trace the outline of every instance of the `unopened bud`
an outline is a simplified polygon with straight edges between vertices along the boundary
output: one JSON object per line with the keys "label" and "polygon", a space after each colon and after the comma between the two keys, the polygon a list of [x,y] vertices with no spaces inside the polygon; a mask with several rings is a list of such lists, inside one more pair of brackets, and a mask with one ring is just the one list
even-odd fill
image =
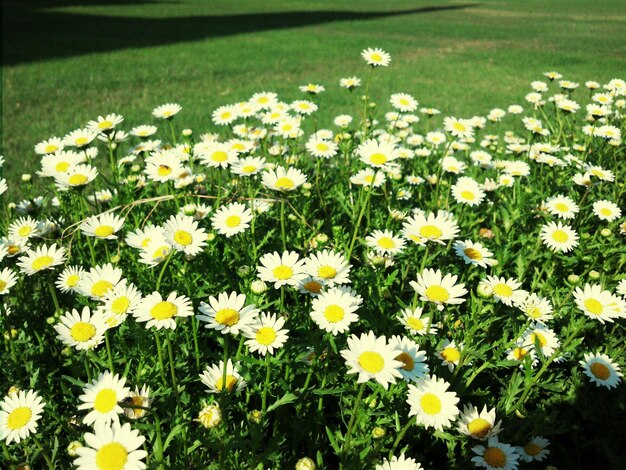
{"label": "unopened bud", "polygon": [[21,177],[21,181],[25,183],[31,182],[32,176],[31,174],[22,174]]}
{"label": "unopened bud", "polygon": [[260,424],[263,416],[261,411],[257,410],[251,410],[247,415],[247,417],[248,421],[254,424]]}
{"label": "unopened bud", "polygon": [[379,426],[376,426],[372,431],[372,437],[374,440],[378,440],[382,438],[386,435],[386,433],[385,429]]}
{"label": "unopened bud", "polygon": [[578,275],[574,274],[570,274],[567,278],[567,281],[572,284],[576,284],[580,281],[580,277]]}
{"label": "unopened bud", "polygon": [[299,459],[296,464],[295,466],[295,470],[315,470],[316,466],[312,459],[311,459],[307,457],[302,457],[304,458]]}
{"label": "unopened bud", "polygon": [[193,133],[194,132],[190,129],[183,129],[181,133],[183,136],[188,137],[192,135]]}
{"label": "unopened bud", "polygon": [[267,285],[264,281],[260,280],[256,280],[251,283],[250,288],[253,293],[257,295],[258,295],[262,294],[268,290],[268,286]]}
{"label": "unopened bud", "polygon": [[67,450],[67,452],[70,457],[75,457],[78,455],[77,450],[83,447],[82,443],[79,441],[73,441],[68,445]]}
{"label": "unopened bud", "polygon": [[494,292],[493,293],[493,288],[489,285],[482,282],[478,284],[477,291],[478,296],[482,298],[489,298],[493,296]]}
{"label": "unopened bud", "polygon": [[611,230],[607,228],[605,228],[601,230],[600,233],[603,237],[609,237],[611,234]]}
{"label": "unopened bud", "polygon": [[222,414],[220,408],[218,404],[212,404],[204,407],[200,412],[197,419],[205,428],[210,429],[217,427],[221,423],[222,419]]}
{"label": "unopened bud", "polygon": [[600,273],[597,271],[593,270],[589,272],[589,278],[595,280],[599,279],[600,277]]}

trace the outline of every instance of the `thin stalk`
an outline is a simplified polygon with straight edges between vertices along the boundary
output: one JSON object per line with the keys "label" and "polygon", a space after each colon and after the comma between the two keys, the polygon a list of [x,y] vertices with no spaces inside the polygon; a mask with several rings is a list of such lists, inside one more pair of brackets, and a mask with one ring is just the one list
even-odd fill
{"label": "thin stalk", "polygon": [[165,271],[170,261],[173,256],[175,249],[174,251],[173,247],[163,265],[156,283],[156,291],[158,292],[160,288],[162,279]]}
{"label": "thin stalk", "polygon": [[228,348],[229,344],[228,339],[228,335],[224,335],[224,350],[223,369],[222,386],[221,390],[223,393],[226,389],[227,379],[227,375],[228,367],[227,369],[228,359],[228,352],[229,354]]}
{"label": "thin stalk", "polygon": [[357,414],[359,410],[362,400],[363,395],[365,388],[367,382],[362,382],[359,387],[357,396],[353,407],[351,417],[349,422],[346,436],[342,450],[342,455],[344,459],[347,455],[349,451],[349,448],[353,432]]}
{"label": "thin stalk", "polygon": [[285,200],[281,198],[280,205],[280,219],[281,233],[283,248],[284,251],[286,251],[286,240],[285,219]]}
{"label": "thin stalk", "polygon": [[[364,202],[360,210],[357,220],[355,224],[354,230],[348,250],[346,255],[346,259],[349,260],[351,259],[351,255],[355,245],[358,233],[359,228],[367,206],[370,200],[372,192],[374,191],[374,187],[370,187],[367,194]],[[375,172],[374,177],[375,181],[376,174]]]}
{"label": "thin stalk", "polygon": [[390,459],[392,458],[398,446],[402,440],[404,436],[408,430],[416,421],[416,416],[412,416],[410,420],[406,423],[397,436],[393,444],[388,457]]}
{"label": "thin stalk", "polygon": [[159,332],[155,330],[155,334],[154,334],[157,347],[158,358],[160,367],[160,371],[162,378],[165,383],[166,380],[165,369],[163,357],[162,344],[159,336]]}
{"label": "thin stalk", "polygon": [[55,307],[55,313],[60,315],[61,311],[61,310],[57,296],[55,287],[51,279],[49,279],[48,284],[49,289],[53,300],[53,303]]}
{"label": "thin stalk", "polygon": [[175,392],[177,403],[180,404],[180,399],[178,391],[176,375],[172,346],[171,345],[171,339],[168,337],[166,341],[170,370],[172,382],[173,387]]}
{"label": "thin stalk", "polygon": [[105,332],[105,341],[108,359],[110,371],[114,374],[115,373],[113,359],[111,349],[109,334],[109,330],[108,330],[106,331]]}
{"label": "thin stalk", "polygon": [[267,353],[265,358],[266,364],[266,374],[263,392],[262,397],[262,414],[264,417],[266,412],[267,406],[267,395],[270,383],[271,367],[271,356]]}

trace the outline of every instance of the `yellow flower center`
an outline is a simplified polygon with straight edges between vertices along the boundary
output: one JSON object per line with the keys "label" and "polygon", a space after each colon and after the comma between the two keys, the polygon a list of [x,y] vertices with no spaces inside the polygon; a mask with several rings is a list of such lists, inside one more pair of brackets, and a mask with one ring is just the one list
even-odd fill
{"label": "yellow flower center", "polygon": [[293,274],[293,270],[289,266],[281,265],[273,269],[273,274],[276,279],[283,280],[289,279]]}
{"label": "yellow flower center", "polygon": [[122,470],[124,467],[128,459],[128,451],[123,445],[117,442],[111,442],[104,445],[97,451],[96,458],[96,465],[99,470]]}
{"label": "yellow flower center", "polygon": [[447,301],[450,297],[448,291],[444,287],[436,285],[432,285],[426,289],[425,294],[431,301],[436,302],[443,303]]}
{"label": "yellow flower center", "polygon": [[170,252],[171,251],[170,246],[167,245],[163,245],[155,250],[153,253],[152,258],[155,261],[159,261],[166,257]]}
{"label": "yellow flower center", "polygon": [[466,200],[471,201],[475,199],[476,197],[474,193],[468,190],[466,190],[461,192],[461,198]]}
{"label": "yellow flower center", "polygon": [[370,174],[366,175],[365,174],[364,180],[366,183],[371,184],[374,182],[374,175],[368,175]]}
{"label": "yellow flower center", "polygon": [[370,162],[376,165],[384,165],[387,161],[388,160],[387,156],[381,153],[375,153],[370,156]]}
{"label": "yellow flower center", "polygon": [[547,343],[547,341],[544,335],[538,332],[533,332],[529,337],[531,344],[535,344],[537,341],[542,349]]}
{"label": "yellow flower center", "polygon": [[5,281],[0,279],[0,292],[1,292],[6,288],[7,284]]}
{"label": "yellow flower center", "polygon": [[91,290],[92,295],[96,297],[103,297],[107,292],[113,288],[113,284],[111,282],[104,280],[100,280],[93,284]]}
{"label": "yellow flower center", "polygon": [[[225,390],[229,392],[232,391],[237,382],[237,378],[232,375],[227,375],[226,378]],[[217,380],[215,384],[215,387],[220,391],[222,391],[224,387],[224,377],[220,376]]]}
{"label": "yellow flower center", "polygon": [[73,274],[69,276],[66,281],[66,286],[71,288],[76,286],[80,280],[80,278],[77,274]]}
{"label": "yellow flower center", "polygon": [[157,172],[159,176],[168,176],[173,171],[171,167],[161,164],[163,165],[159,165]]}
{"label": "yellow flower center", "polygon": [[25,237],[29,235],[32,231],[32,227],[28,226],[23,226],[19,228],[17,232],[20,237]]}
{"label": "yellow flower center", "polygon": [[190,233],[186,231],[182,230],[178,230],[174,235],[174,241],[179,244],[183,246],[187,246],[191,244],[193,241],[193,239]]}
{"label": "yellow flower center", "polygon": [[32,263],[32,268],[36,271],[47,268],[48,267],[54,262],[54,259],[50,256],[46,255],[36,258]]}
{"label": "yellow flower center", "polygon": [[246,165],[240,169],[244,173],[251,173],[255,171],[256,170],[256,166],[252,165]]}
{"label": "yellow flower center", "polygon": [[495,447],[490,447],[485,450],[483,456],[484,460],[489,466],[497,468],[501,468],[505,467],[507,463],[507,459],[506,455],[502,449]]}
{"label": "yellow flower center", "polygon": [[112,235],[114,232],[114,228],[111,226],[106,225],[102,225],[98,227],[97,227],[94,232],[97,237],[105,238]]}
{"label": "yellow flower center", "polygon": [[465,132],[467,129],[467,127],[462,123],[457,121],[457,122],[454,123],[452,127],[457,131],[461,132]]}
{"label": "yellow flower center", "polygon": [[236,215],[232,215],[228,217],[227,217],[225,221],[226,225],[230,228],[233,228],[239,226],[241,222],[241,217]]}
{"label": "yellow flower center", "polygon": [[83,185],[88,181],[88,177],[85,175],[76,173],[76,174],[71,175],[68,180],[69,184],[73,186]]}
{"label": "yellow flower center", "polygon": [[281,189],[292,189],[294,186],[294,182],[290,179],[286,177],[281,177],[276,181],[275,186],[276,188]]}
{"label": "yellow flower center", "polygon": [[359,354],[358,362],[362,369],[371,374],[375,374],[383,370],[384,366],[384,359],[379,353],[371,351],[367,351]]}
{"label": "yellow flower center", "polygon": [[32,416],[32,409],[26,406],[22,406],[24,407],[19,407],[13,410],[8,416],[6,424],[9,430],[17,430],[23,428],[30,420]]}
{"label": "yellow flower center", "polygon": [[499,284],[494,285],[493,290],[495,294],[501,297],[511,297],[513,293],[513,291],[511,287],[504,283],[499,283]]}
{"label": "yellow flower center", "polygon": [[442,403],[439,397],[432,393],[425,393],[420,399],[420,403],[423,410],[426,414],[430,415],[434,415],[439,414],[442,408]]}
{"label": "yellow flower center", "polygon": [[603,215],[608,217],[609,216],[612,214],[612,211],[606,207],[601,209],[600,210],[599,212]]}
{"label": "yellow flower center", "polygon": [[402,353],[398,355],[395,359],[403,363],[402,369],[409,372],[413,370],[415,365],[415,363],[411,355],[406,352],[402,352]]}
{"label": "yellow flower center", "polygon": [[216,162],[220,163],[226,161],[228,158],[228,154],[224,151],[215,151],[211,156],[211,159]]}
{"label": "yellow flower center", "polygon": [[235,325],[239,320],[239,312],[231,308],[224,308],[217,311],[215,315],[215,319],[217,323],[224,325],[231,326]]}
{"label": "yellow flower center", "polygon": [[409,105],[409,101],[407,99],[403,98],[399,100],[399,103],[404,106],[405,106]]}
{"label": "yellow flower center", "polygon": [[84,342],[90,340],[95,335],[96,331],[95,326],[87,322],[82,322],[82,321],[74,324],[70,330],[70,334],[75,341],[80,342]]}
{"label": "yellow flower center", "polygon": [[456,363],[459,361],[460,357],[460,351],[457,349],[453,347],[447,347],[441,351],[441,355],[445,361],[446,361],[450,363]]}
{"label": "yellow flower center", "polygon": [[418,331],[423,330],[425,326],[423,322],[420,318],[414,317],[409,317],[407,320],[407,324],[410,328]]}
{"label": "yellow flower center", "polygon": [[597,378],[601,380],[607,380],[610,376],[610,372],[609,368],[605,365],[599,362],[595,362],[590,365],[590,369],[593,375]]}
{"label": "yellow flower center", "polygon": [[340,306],[332,304],[326,307],[324,314],[324,318],[331,323],[336,323],[340,321],[345,317],[345,313],[344,309]]}
{"label": "yellow flower center", "polygon": [[317,147],[318,150],[323,152],[329,150],[329,146],[327,144],[323,143],[318,143],[316,147]]}
{"label": "yellow flower center", "polygon": [[313,293],[318,294],[321,292],[322,286],[319,282],[312,280],[307,282],[303,285],[303,288],[309,292]]}
{"label": "yellow flower center", "polygon": [[7,247],[7,251],[9,255],[14,255],[19,252],[20,252],[20,247],[17,245],[10,245]]}
{"label": "yellow flower center", "polygon": [[564,243],[568,241],[569,237],[563,230],[557,230],[552,233],[552,239],[555,241],[559,243]]}
{"label": "yellow flower center", "polygon": [[538,445],[534,443],[530,443],[525,446],[524,447],[524,452],[529,455],[531,456],[535,456],[539,454],[541,452],[542,448]]}
{"label": "yellow flower center", "polygon": [[321,278],[326,279],[330,279],[334,278],[337,274],[337,273],[336,269],[328,265],[327,265],[320,267],[318,270],[318,276]]}
{"label": "yellow flower center", "polygon": [[57,165],[55,167],[55,171],[61,173],[63,173],[67,171],[70,165],[70,163],[65,161],[64,161],[57,163]]}
{"label": "yellow flower center", "polygon": [[464,254],[469,258],[472,260],[482,260],[483,256],[480,251],[474,248],[469,247],[464,249]]}
{"label": "yellow flower center", "polygon": [[58,145],[48,144],[45,148],[44,150],[46,154],[54,153],[60,147],[56,146]]}
{"label": "yellow flower center", "polygon": [[109,120],[105,120],[98,123],[98,128],[101,129],[108,129],[112,127],[113,126],[113,122]]}
{"label": "yellow flower center", "polygon": [[468,425],[468,429],[471,435],[476,437],[481,438],[485,437],[492,428],[491,424],[486,420],[482,418],[476,418],[471,421]]}
{"label": "yellow flower center", "polygon": [[256,339],[258,343],[262,345],[267,346],[271,345],[275,340],[277,336],[275,330],[271,327],[261,327],[256,333]]}
{"label": "yellow flower center", "polygon": [[602,303],[595,299],[585,299],[584,304],[586,310],[595,315],[600,315],[603,311],[603,307]]}
{"label": "yellow flower center", "polygon": [[88,141],[89,140],[85,137],[78,137],[75,141],[75,143],[77,146],[81,146],[86,144]]}
{"label": "yellow flower center", "polygon": [[383,248],[386,249],[391,249],[395,248],[396,245],[392,238],[388,237],[385,236],[378,239],[378,245]]}
{"label": "yellow flower center", "polygon": [[569,210],[569,206],[564,203],[559,203],[555,204],[555,209],[559,212],[568,212]]}
{"label": "yellow flower center", "polygon": [[114,314],[119,315],[126,313],[130,305],[130,301],[128,297],[122,296],[113,301],[111,305],[111,310]]}
{"label": "yellow flower center", "polygon": [[528,353],[528,351],[521,347],[518,347],[513,350],[513,356],[514,356],[516,360],[520,361],[524,360],[525,357]]}
{"label": "yellow flower center", "polygon": [[94,409],[99,412],[104,414],[109,412],[113,410],[117,403],[117,395],[114,390],[109,388],[105,388],[100,391],[97,395],[94,401]]}
{"label": "yellow flower center", "polygon": [[370,56],[370,60],[374,62],[381,62],[383,61],[383,57],[378,53],[374,53]]}
{"label": "yellow flower center", "polygon": [[433,225],[426,225],[422,227],[421,227],[419,231],[419,233],[422,237],[432,239],[436,239],[440,238],[443,234],[443,232],[437,227]]}
{"label": "yellow flower center", "polygon": [[165,301],[161,301],[151,308],[150,313],[152,317],[158,320],[164,320],[169,319],[173,317],[177,314],[178,310],[177,306],[171,302]]}
{"label": "yellow flower center", "polygon": [[526,308],[526,314],[530,317],[536,319],[541,317],[542,315],[541,310],[536,306],[530,306]]}

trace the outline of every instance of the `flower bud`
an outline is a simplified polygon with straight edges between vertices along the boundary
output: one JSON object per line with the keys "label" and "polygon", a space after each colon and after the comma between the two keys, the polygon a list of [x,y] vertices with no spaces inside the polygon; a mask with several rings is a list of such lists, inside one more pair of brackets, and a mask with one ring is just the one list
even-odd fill
{"label": "flower bud", "polygon": [[195,215],[196,211],[196,208],[194,204],[188,204],[182,207],[183,214],[187,216],[191,216]]}
{"label": "flower bud", "polygon": [[241,265],[237,270],[238,274],[243,277],[247,275],[251,272],[251,270],[250,266],[245,265]]}
{"label": "flower bud", "polygon": [[83,447],[82,443],[79,441],[71,441],[67,448],[67,452],[70,457],[75,457],[78,455],[77,450]]}
{"label": "flower bud", "polygon": [[593,270],[589,272],[589,278],[593,280],[596,280],[600,278],[600,273],[597,271]]}
{"label": "flower bud", "polygon": [[260,280],[256,280],[251,283],[250,288],[253,293],[257,295],[258,295],[262,294],[268,290],[268,286],[267,285],[264,281]]}
{"label": "flower bud", "polygon": [[386,435],[386,433],[385,429],[379,426],[376,426],[372,431],[371,435],[374,440],[378,440],[382,438]]}
{"label": "flower bud", "polygon": [[122,257],[118,254],[115,254],[110,257],[110,262],[114,264],[116,264],[120,262],[121,258]]}
{"label": "flower bud", "polygon": [[32,176],[31,174],[26,173],[21,175],[21,181],[25,183],[27,183],[31,182]]}
{"label": "flower bud", "polygon": [[181,133],[184,137],[188,137],[192,135],[193,133],[194,132],[190,129],[183,129]]}
{"label": "flower bud", "polygon": [[601,236],[605,237],[609,237],[611,234],[611,230],[607,228],[605,228],[600,231]]}
{"label": "flower bud", "polygon": [[8,396],[11,397],[15,395],[20,391],[20,387],[16,385],[12,385],[9,389],[7,393]]}
{"label": "flower bud", "polygon": [[489,298],[493,296],[494,292],[493,293],[493,288],[489,285],[485,283],[482,282],[478,284],[477,291],[477,295],[482,298]]}
{"label": "flower bud", "polygon": [[210,242],[214,241],[216,237],[217,236],[213,233],[208,233],[206,237],[207,241]]}
{"label": "flower bud", "polygon": [[570,274],[567,278],[567,281],[572,284],[576,284],[580,281],[580,277],[578,275],[574,274]]}
{"label": "flower bud", "polygon": [[295,466],[295,470],[315,470],[316,466],[312,459],[311,459],[307,457],[302,457],[304,458],[299,459],[296,464]]}
{"label": "flower bud", "polygon": [[199,421],[204,428],[211,429],[217,427],[221,423],[222,419],[222,414],[220,408],[218,404],[212,404],[204,407],[199,413],[197,421]]}
{"label": "flower bud", "polygon": [[305,190],[310,190],[312,188],[312,184],[309,182],[305,182],[304,184],[303,182],[302,188]]}
{"label": "flower bud", "polygon": [[250,423],[256,424],[260,424],[263,416],[261,411],[257,410],[252,410],[247,414],[247,418]]}

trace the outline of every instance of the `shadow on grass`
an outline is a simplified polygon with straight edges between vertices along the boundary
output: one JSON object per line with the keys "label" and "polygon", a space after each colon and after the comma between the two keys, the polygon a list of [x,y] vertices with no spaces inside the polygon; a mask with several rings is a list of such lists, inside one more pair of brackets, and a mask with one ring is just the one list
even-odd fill
{"label": "shadow on grass", "polygon": [[[301,11],[161,18],[104,16],[45,10],[54,7],[84,5],[86,0],[53,0],[31,1],[10,0],[3,2],[3,65],[12,65],[121,49],[150,47],[199,40],[207,38],[250,33],[278,29],[287,29],[340,21],[360,21],[405,15],[424,14],[433,12],[465,9],[479,5],[475,3],[424,7],[394,11],[359,12],[353,11]],[[88,5],[104,4],[111,5],[149,4],[150,0],[96,0]]]}

